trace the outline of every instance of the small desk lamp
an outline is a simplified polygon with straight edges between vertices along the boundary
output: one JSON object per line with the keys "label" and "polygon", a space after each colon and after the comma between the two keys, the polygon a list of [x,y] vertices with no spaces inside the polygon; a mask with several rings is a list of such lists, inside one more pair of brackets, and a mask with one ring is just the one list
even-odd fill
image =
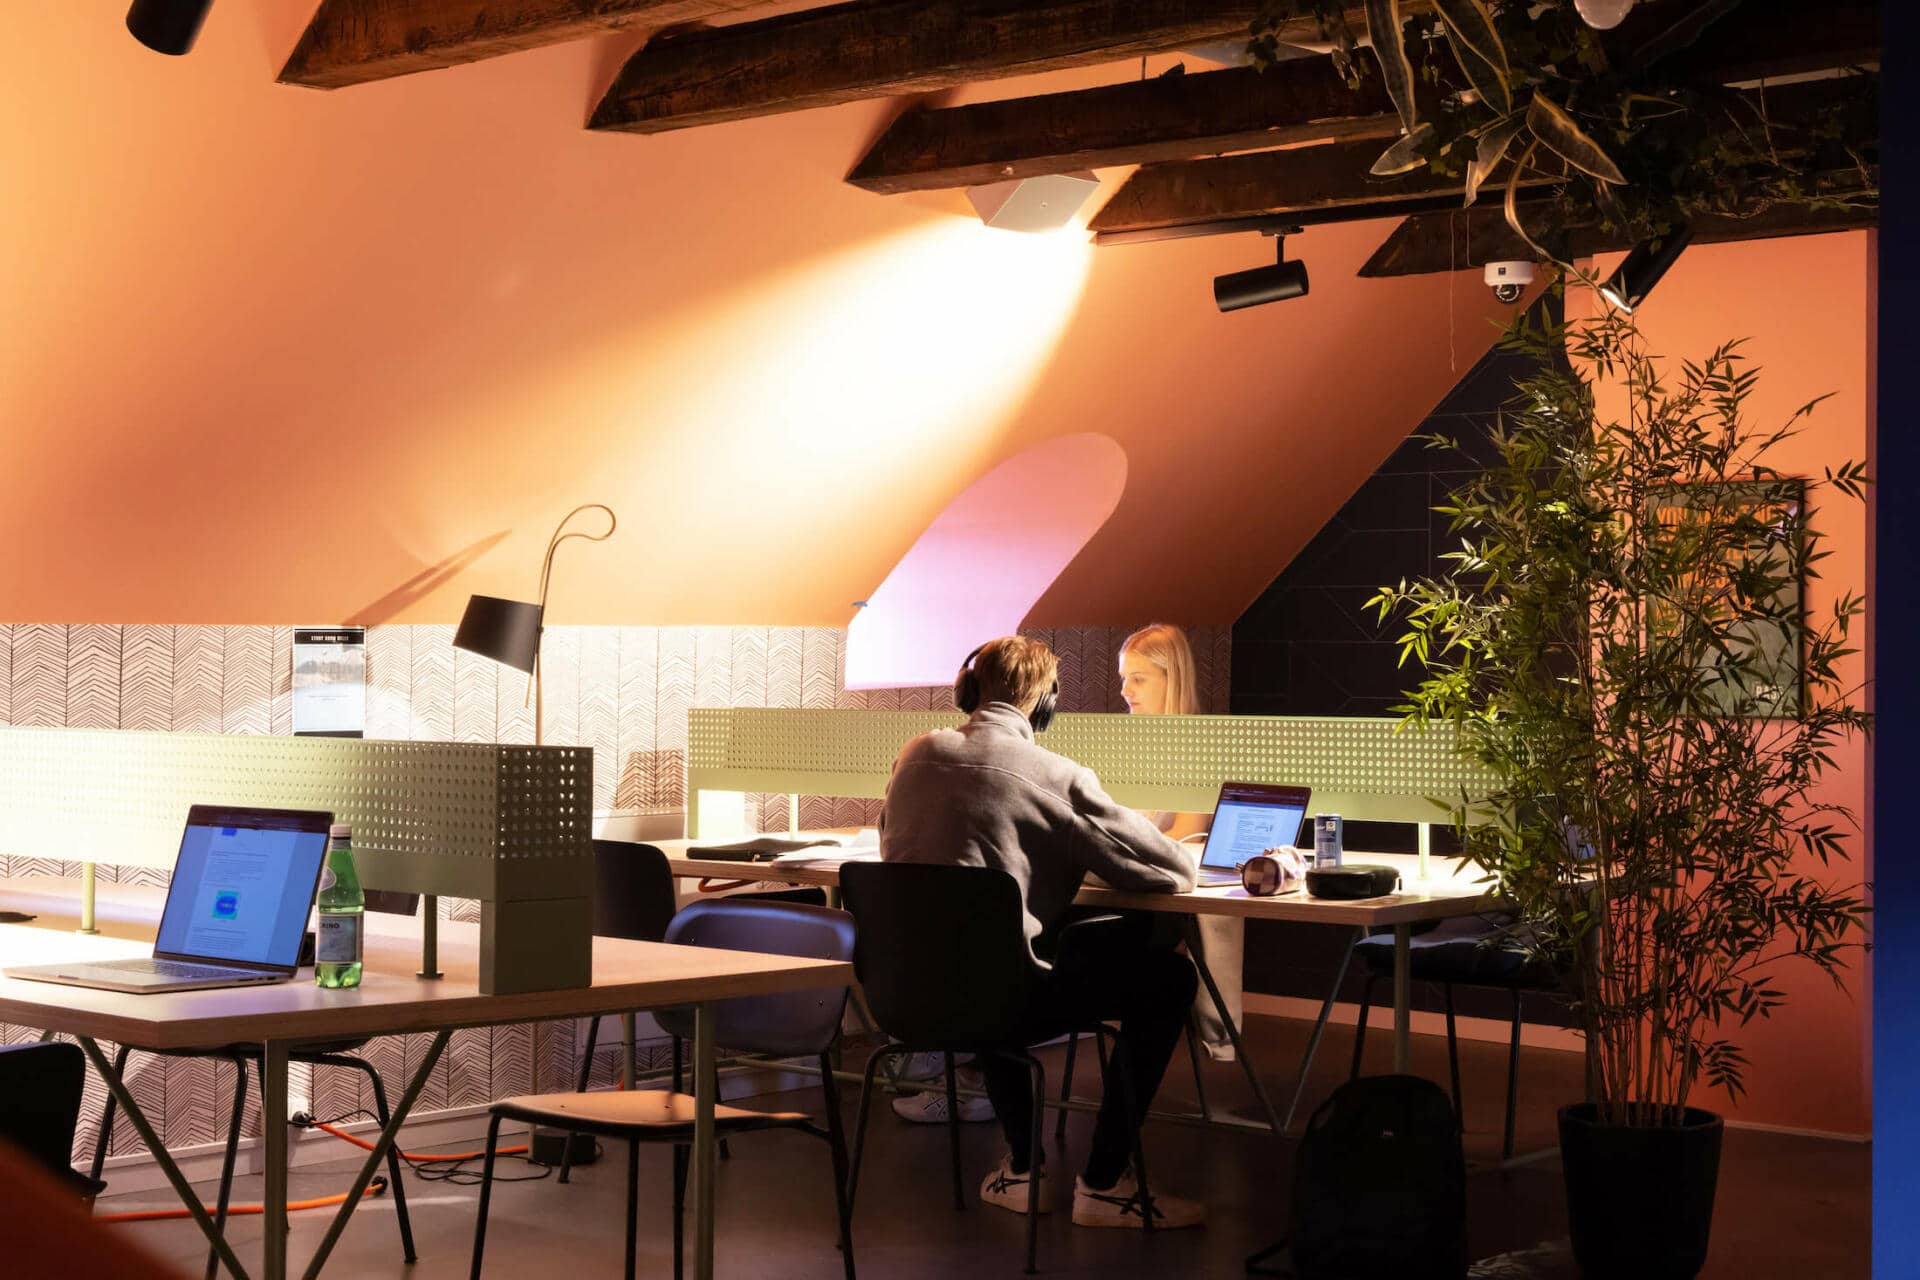
{"label": "small desk lamp", "polygon": [[[613,511],[604,504],[592,503],[577,507],[559,522],[546,551],[540,581],[539,604],[532,604],[480,595],[471,596],[453,640],[453,645],[529,674],[534,708],[534,739],[537,746],[543,741],[543,704],[539,657],[553,559],[558,543],[573,537],[596,541],[609,539],[618,525]],[[609,528],[602,534],[565,531],[572,518],[587,510],[601,510],[609,516]]]}

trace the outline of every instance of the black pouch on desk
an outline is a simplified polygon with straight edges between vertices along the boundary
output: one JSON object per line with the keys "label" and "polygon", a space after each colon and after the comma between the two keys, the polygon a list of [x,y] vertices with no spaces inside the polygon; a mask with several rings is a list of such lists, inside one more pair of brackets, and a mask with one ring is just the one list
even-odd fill
{"label": "black pouch on desk", "polygon": [[688,858],[720,861],[771,862],[780,854],[822,845],[836,845],[838,841],[827,839],[801,840],[767,837],[725,845],[689,847],[686,852]]}
{"label": "black pouch on desk", "polygon": [[1389,866],[1362,863],[1311,869],[1305,873],[1306,893],[1317,898],[1353,900],[1383,896],[1394,892],[1399,882],[1399,871]]}

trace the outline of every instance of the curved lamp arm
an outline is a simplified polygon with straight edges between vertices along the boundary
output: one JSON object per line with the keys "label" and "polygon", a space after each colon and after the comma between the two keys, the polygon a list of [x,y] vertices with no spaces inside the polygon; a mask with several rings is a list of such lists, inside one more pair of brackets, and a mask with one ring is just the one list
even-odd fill
{"label": "curved lamp arm", "polygon": [[[617,528],[617,518],[610,507],[599,503],[589,503],[576,507],[561,520],[554,533],[545,554],[540,582],[539,602],[544,620],[544,610],[546,605],[553,560],[558,545],[567,539],[578,538],[595,541],[602,541],[610,538]],[[609,520],[608,529],[602,533],[566,532],[566,527],[573,518],[581,513],[590,510],[598,510],[606,513]]]}

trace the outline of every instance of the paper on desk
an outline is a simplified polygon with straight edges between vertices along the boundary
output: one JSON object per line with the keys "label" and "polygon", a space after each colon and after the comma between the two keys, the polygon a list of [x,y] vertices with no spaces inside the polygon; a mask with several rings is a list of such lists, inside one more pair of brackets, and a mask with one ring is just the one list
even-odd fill
{"label": "paper on desk", "polygon": [[779,855],[766,866],[837,866],[849,861],[879,861],[880,850],[874,846],[853,846],[843,847],[821,846]]}

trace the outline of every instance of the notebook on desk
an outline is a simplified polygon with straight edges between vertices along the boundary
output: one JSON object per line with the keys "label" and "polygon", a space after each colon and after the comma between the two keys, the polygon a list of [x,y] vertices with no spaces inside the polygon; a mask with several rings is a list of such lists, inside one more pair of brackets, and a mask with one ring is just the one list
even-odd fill
{"label": "notebook on desk", "polygon": [[1202,853],[1198,876],[1200,886],[1240,884],[1239,864],[1272,847],[1295,844],[1307,812],[1311,791],[1310,787],[1228,781],[1223,784]]}
{"label": "notebook on desk", "polygon": [[6,977],[134,993],[153,993],[282,982],[293,978],[324,860],[331,814],[325,812],[198,806],[190,808],[152,958],[7,968]]}

